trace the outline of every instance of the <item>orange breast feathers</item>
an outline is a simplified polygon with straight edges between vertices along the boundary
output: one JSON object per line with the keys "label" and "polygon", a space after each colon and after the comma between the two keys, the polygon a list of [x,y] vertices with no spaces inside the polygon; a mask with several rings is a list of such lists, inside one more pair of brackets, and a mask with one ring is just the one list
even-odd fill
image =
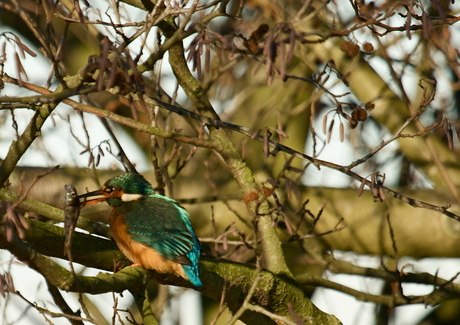
{"label": "orange breast feathers", "polygon": [[153,248],[133,240],[132,239],[128,232],[127,225],[123,222],[123,218],[117,215],[117,210],[119,209],[114,208],[110,216],[110,221],[109,221],[112,234],[114,239],[122,253],[130,260],[134,263],[138,264],[145,268],[154,270],[160,273],[172,273],[185,279],[188,280],[180,263],[178,263],[166,258],[161,255]]}

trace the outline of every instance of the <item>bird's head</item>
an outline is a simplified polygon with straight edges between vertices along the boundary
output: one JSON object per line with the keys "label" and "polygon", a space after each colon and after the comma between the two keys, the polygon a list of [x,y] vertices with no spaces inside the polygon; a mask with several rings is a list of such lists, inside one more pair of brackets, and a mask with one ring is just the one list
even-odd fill
{"label": "bird's head", "polygon": [[106,201],[110,206],[115,207],[119,206],[125,202],[135,201],[147,195],[155,194],[151,185],[142,175],[131,173],[126,173],[114,177],[105,182],[101,189],[78,196],[85,199],[85,205]]}

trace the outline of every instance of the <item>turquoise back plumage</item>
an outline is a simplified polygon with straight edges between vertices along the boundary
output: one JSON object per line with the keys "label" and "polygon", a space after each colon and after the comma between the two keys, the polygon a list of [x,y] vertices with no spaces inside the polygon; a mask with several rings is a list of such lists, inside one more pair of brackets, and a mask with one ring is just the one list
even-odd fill
{"label": "turquoise back plumage", "polygon": [[198,264],[200,252],[200,245],[189,220],[188,213],[173,200],[167,197],[156,194],[152,194],[138,200],[124,203],[118,207],[119,213],[126,213],[124,221],[128,226],[128,232],[132,239],[142,243],[155,249],[158,253],[167,258],[181,264],[184,271],[189,280],[194,286],[198,287],[202,286],[199,276]]}
{"label": "turquoise back plumage", "polygon": [[108,180],[104,186],[109,187],[121,188],[125,194],[141,194],[145,197],[124,203],[120,198],[111,198],[107,200],[110,205],[117,208],[119,214],[124,215],[124,221],[127,225],[128,233],[132,239],[152,248],[166,258],[181,264],[185,274],[191,283],[196,287],[201,287],[202,285],[199,275],[198,263],[200,254],[200,245],[191,224],[187,211],[183,208],[173,199],[154,193],[152,187],[141,175],[133,174],[123,174]]}

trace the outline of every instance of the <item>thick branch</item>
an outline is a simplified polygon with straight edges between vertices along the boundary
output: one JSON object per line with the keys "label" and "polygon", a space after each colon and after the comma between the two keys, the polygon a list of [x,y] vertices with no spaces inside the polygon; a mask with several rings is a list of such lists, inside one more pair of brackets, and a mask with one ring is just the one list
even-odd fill
{"label": "thick branch", "polygon": [[39,108],[31,119],[28,125],[20,137],[12,142],[5,158],[0,165],[0,184],[4,184],[7,179],[21,158],[32,143],[37,137],[41,135],[41,128],[47,118],[55,108],[56,104],[48,104],[40,107]]}
{"label": "thick branch", "polygon": [[[137,290],[147,278],[151,277],[161,283],[185,286],[191,286],[185,280],[148,271],[140,267],[127,267],[114,274],[102,273],[94,277],[80,276],[74,276],[72,272],[60,266],[50,258],[46,256],[62,257],[62,251],[64,236],[62,229],[52,225],[31,221],[31,226],[27,233],[27,243],[16,238],[11,242],[6,241],[4,226],[0,228],[0,248],[5,248],[9,250],[19,259],[27,263],[34,269],[43,275],[49,282],[62,290],[95,294],[107,292],[120,292],[128,289]],[[333,316],[323,313],[312,304],[307,295],[293,280],[265,271],[259,271],[254,267],[223,260],[215,260],[200,262],[201,277],[204,285],[202,291],[204,295],[219,301],[226,285],[225,303],[234,313],[240,306],[257,275],[260,274],[260,285],[257,289],[251,302],[261,306],[278,315],[291,319],[290,310],[291,306],[299,317],[315,319],[319,324],[339,324],[338,320]],[[74,233],[73,257],[75,261],[84,265],[107,270],[114,270],[114,265],[121,267],[130,264],[115,247],[114,243],[103,239],[79,233]],[[248,311],[241,316],[241,320],[254,324],[270,324],[270,319],[256,312]]]}
{"label": "thick branch", "polygon": [[[169,49],[169,61],[176,77],[181,87],[182,87],[195,108],[200,114],[206,117],[218,120],[219,116],[214,110],[211,104],[199,82],[194,78],[189,69],[184,56],[184,50],[182,42],[178,42]],[[258,188],[251,170],[250,170],[226,133],[225,129],[210,128],[210,137],[213,144],[213,149],[217,151],[224,159],[234,178],[237,182],[243,195],[247,195],[250,193],[258,193]],[[256,211],[256,205],[252,203],[252,211],[253,217],[257,216],[258,220],[257,225],[261,239],[262,247],[267,268],[276,273],[280,273],[291,274],[284,259],[284,255],[281,249],[281,243],[275,229],[271,226],[272,221],[269,212],[269,207],[267,202],[263,202]],[[169,39],[175,35],[169,28],[165,33]],[[178,29],[176,33],[181,32]]]}
{"label": "thick branch", "polygon": [[[121,271],[114,274],[101,273],[95,277],[82,276],[80,275],[75,276],[69,271],[58,264],[50,258],[34,250],[31,245],[15,237],[12,242],[7,242],[4,233],[4,228],[0,236],[0,247],[7,249],[12,253],[20,260],[25,262],[33,269],[41,274],[53,285],[65,291],[82,292],[93,294],[97,294],[109,292],[120,292],[127,289],[140,286],[147,271],[141,268],[126,268]],[[45,243],[39,247],[41,248],[45,247],[45,251],[51,251],[51,243]],[[32,229],[37,230],[34,226]],[[92,252],[89,253],[93,256]]]}
{"label": "thick branch", "polygon": [[[63,210],[54,207],[33,199],[25,198],[27,199],[22,200],[18,206],[18,207],[27,211],[30,211],[46,217],[56,222],[64,222],[64,214]],[[105,236],[107,236],[108,232],[108,228],[101,225],[83,217],[79,217],[77,224],[77,227],[84,229],[94,234]],[[0,200],[5,202],[16,203],[19,199],[18,195],[8,190],[4,189],[0,189]]]}

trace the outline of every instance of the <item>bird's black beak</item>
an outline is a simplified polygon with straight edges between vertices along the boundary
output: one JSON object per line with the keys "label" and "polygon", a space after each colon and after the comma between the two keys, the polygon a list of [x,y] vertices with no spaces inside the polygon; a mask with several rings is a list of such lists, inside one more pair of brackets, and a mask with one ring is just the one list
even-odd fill
{"label": "bird's black beak", "polygon": [[82,203],[84,203],[84,205],[87,205],[101,202],[106,200],[109,198],[109,194],[99,189],[100,190],[97,190],[80,195],[78,197],[80,200],[83,199]]}

